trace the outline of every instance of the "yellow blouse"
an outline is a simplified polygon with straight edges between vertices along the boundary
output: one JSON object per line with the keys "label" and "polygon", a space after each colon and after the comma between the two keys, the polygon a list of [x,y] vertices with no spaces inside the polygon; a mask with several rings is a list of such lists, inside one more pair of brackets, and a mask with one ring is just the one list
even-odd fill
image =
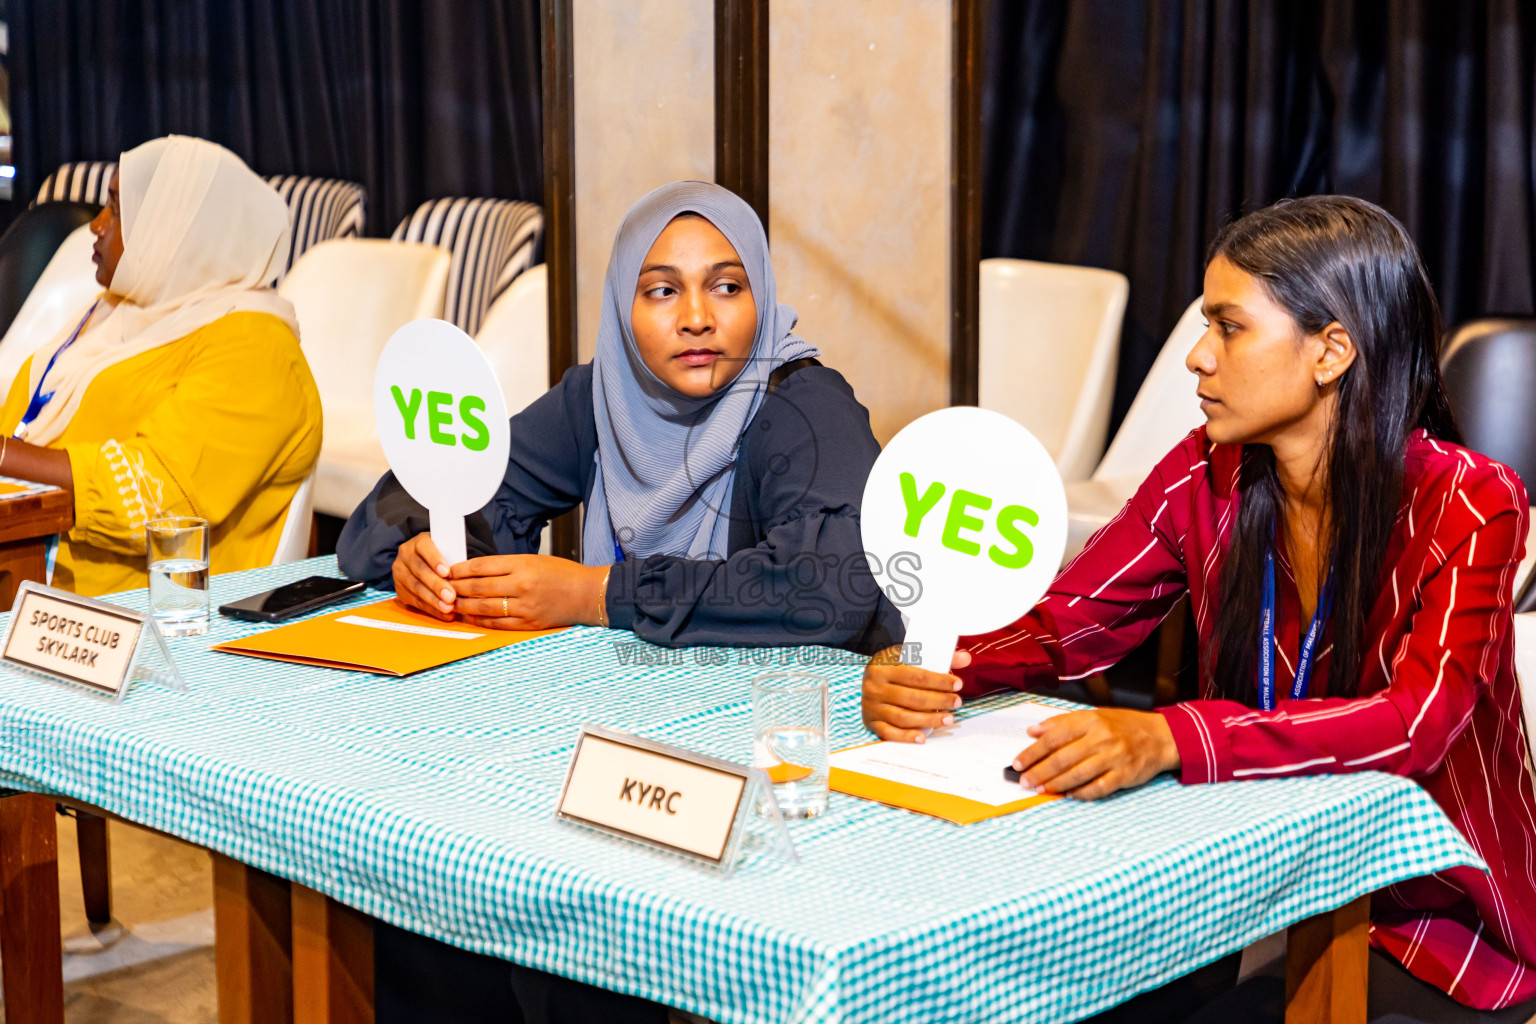
{"label": "yellow blouse", "polygon": [[[74,480],[75,525],[60,543],[52,585],[89,596],[147,586],[145,524],[165,514],[206,518],[212,526],[211,572],[224,572],[267,565],[274,555],[292,497],[318,459],[322,430],[320,398],[297,338],[283,321],[266,313],[232,313],[180,339],[105,368],[90,384],[63,435],[48,445],[68,452]],[[0,411],[0,431],[13,433],[30,399],[30,359],[21,368]]]}

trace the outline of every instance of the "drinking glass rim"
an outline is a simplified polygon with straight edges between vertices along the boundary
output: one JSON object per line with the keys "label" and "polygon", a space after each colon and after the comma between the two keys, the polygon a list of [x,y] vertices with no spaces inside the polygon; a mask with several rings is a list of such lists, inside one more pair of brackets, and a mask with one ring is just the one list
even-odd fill
{"label": "drinking glass rim", "polygon": [[200,528],[205,528],[209,526],[209,521],[201,517],[187,516],[168,516],[148,521],[146,525],[146,530],[161,533],[178,532]]}
{"label": "drinking glass rim", "polygon": [[[754,690],[764,690],[776,693],[790,694],[805,693],[817,690],[826,690],[829,686],[829,681],[823,676],[808,672],[788,671],[764,672],[753,678],[751,685]],[[797,685],[775,685],[768,680],[803,680]]]}

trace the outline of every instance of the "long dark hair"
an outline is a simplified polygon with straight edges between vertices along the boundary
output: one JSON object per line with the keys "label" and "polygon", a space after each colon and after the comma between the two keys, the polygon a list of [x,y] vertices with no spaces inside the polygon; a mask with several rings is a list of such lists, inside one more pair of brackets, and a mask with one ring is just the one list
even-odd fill
{"label": "long dark hair", "polygon": [[[1378,593],[1383,558],[1400,504],[1407,436],[1420,426],[1442,440],[1461,442],[1437,364],[1440,326],[1439,309],[1419,253],[1400,222],[1370,202],[1346,196],[1316,196],[1283,201],[1247,215],[1224,228],[1211,243],[1206,262],[1219,256],[1260,281],[1271,299],[1291,314],[1303,336],[1318,333],[1337,320],[1357,347],[1356,360],[1337,382],[1337,403],[1326,448],[1326,506],[1332,531],[1319,544],[1334,557],[1333,640],[1328,695],[1355,696],[1364,654],[1363,626]],[[1256,705],[1256,666],[1264,560],[1284,505],[1272,450],[1268,445],[1245,445],[1239,474],[1240,508],[1218,585],[1218,612],[1205,662],[1210,668],[1208,683],[1216,693]]]}

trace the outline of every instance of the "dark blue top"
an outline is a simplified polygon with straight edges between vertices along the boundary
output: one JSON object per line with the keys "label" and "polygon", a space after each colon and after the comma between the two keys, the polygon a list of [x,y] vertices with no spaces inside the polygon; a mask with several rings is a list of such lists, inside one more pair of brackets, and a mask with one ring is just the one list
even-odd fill
{"label": "dark blue top", "polygon": [[[859,505],[867,476],[879,452],[866,411],[838,371],[810,365],[793,373],[768,393],[741,441],[731,500],[728,551],[724,562],[656,554],[615,563],[607,585],[607,621],[658,645],[765,645],[824,644],[868,654],[900,641],[905,633],[898,612],[879,591],[863,557],[859,525]],[[468,555],[537,553],[542,530],[552,518],[577,506],[591,493],[596,473],[596,437],[590,363],[568,370],[561,382],[509,421],[511,442],[506,476],[492,502],[466,521]],[[346,522],[337,548],[345,575],[389,588],[398,545],[429,528],[427,512],[388,473]]]}

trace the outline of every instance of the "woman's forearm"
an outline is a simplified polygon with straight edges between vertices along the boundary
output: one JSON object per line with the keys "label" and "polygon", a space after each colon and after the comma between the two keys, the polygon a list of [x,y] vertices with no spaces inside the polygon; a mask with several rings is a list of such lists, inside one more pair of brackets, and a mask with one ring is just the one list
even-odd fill
{"label": "woman's forearm", "polygon": [[0,474],[55,486],[68,490],[73,490],[73,473],[68,453],[62,450],[33,445],[15,438],[5,438],[0,453]]}

